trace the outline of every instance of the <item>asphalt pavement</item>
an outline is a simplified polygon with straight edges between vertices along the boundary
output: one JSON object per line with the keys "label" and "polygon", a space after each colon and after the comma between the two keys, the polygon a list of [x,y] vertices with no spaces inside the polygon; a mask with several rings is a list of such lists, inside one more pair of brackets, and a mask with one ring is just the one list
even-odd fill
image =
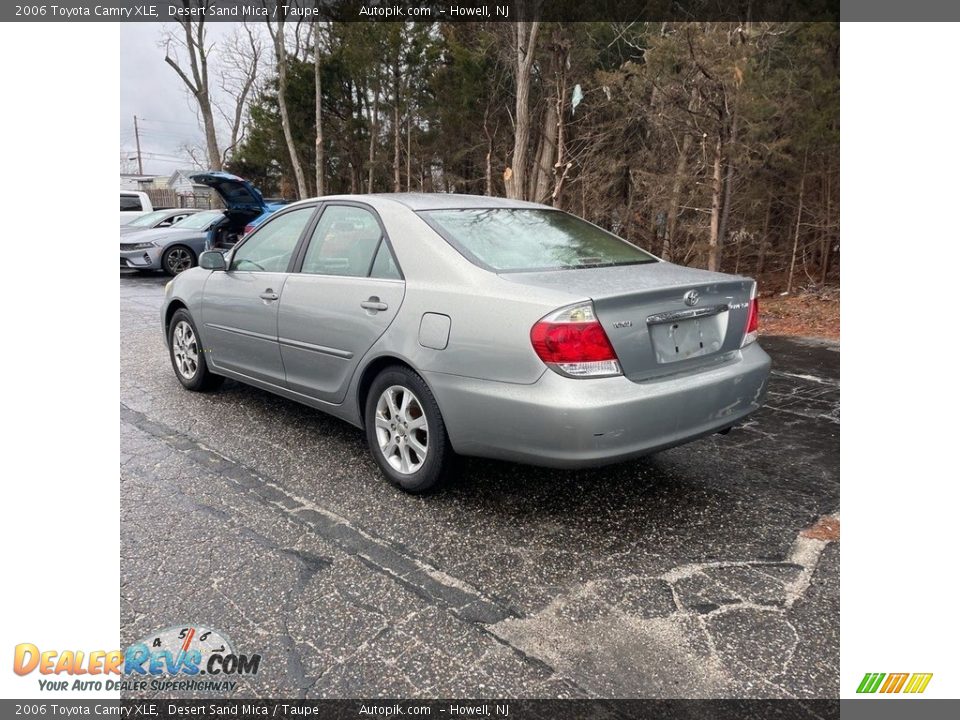
{"label": "asphalt pavement", "polygon": [[458,481],[427,497],[407,496],[381,479],[359,430],[316,411],[229,380],[212,394],[187,393],[178,385],[162,340],[158,317],[166,277],[120,273],[121,343],[121,635],[125,645],[166,626],[188,623],[216,628],[243,652],[263,655],[257,675],[234,676],[236,687],[216,695],[242,697],[836,697],[839,691],[839,346],[818,341],[761,337],[775,364],[766,407],[728,435],[717,435],[637,461],[595,470],[562,472],[487,460],[468,460]]}

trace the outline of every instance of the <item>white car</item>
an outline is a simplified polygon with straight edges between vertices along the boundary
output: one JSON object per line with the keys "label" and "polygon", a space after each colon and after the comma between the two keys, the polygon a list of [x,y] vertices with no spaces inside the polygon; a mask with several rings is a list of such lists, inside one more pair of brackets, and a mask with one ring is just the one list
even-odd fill
{"label": "white car", "polygon": [[141,216],[154,210],[151,200],[145,192],[137,191],[120,191],[120,226],[124,225]]}

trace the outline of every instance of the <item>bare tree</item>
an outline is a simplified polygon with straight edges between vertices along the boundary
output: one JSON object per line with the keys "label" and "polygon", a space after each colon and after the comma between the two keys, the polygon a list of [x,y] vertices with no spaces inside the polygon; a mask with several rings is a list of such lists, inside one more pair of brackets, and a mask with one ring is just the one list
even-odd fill
{"label": "bare tree", "polygon": [[540,142],[533,169],[533,173],[529,180],[530,187],[528,198],[535,202],[544,202],[553,197],[551,185],[556,185],[555,166],[558,155],[562,150],[558,147],[562,134],[563,116],[566,92],[566,68],[569,61],[570,41],[563,37],[559,29],[553,33],[549,47],[551,52],[550,71],[552,82],[545,82],[547,89],[546,107],[544,112]]}
{"label": "bare tree", "polygon": [[261,36],[245,22],[235,29],[225,42],[220,53],[220,87],[224,96],[214,103],[230,130],[229,143],[222,151],[222,163],[225,164],[238,144],[242,141],[246,109],[256,81],[263,53]]}
{"label": "bare tree", "polygon": [[539,21],[516,23],[516,58],[515,73],[516,87],[514,145],[510,166],[505,170],[504,177],[507,197],[517,199],[524,199],[527,190],[526,173],[527,157],[530,129],[530,116],[529,102],[530,86],[536,48],[536,43],[540,25]]}
{"label": "bare tree", "polygon": [[287,55],[285,43],[285,36],[286,12],[281,6],[277,6],[276,24],[267,19],[267,27],[273,41],[278,77],[278,103],[281,119],[281,125],[291,161],[297,185],[298,197],[303,198],[308,197],[306,178],[292,132],[286,95],[288,86],[287,67]]}
{"label": "bare tree", "polygon": [[[213,106],[211,98],[208,64],[213,45],[207,43],[204,15],[212,0],[180,0],[186,11],[199,9],[203,11],[196,19],[188,12],[176,21],[179,31],[165,30],[161,41],[165,50],[165,62],[173,68],[197,102],[205,136],[208,166],[214,170],[222,170],[222,158],[218,143]],[[184,70],[180,53],[186,54],[188,64]]]}

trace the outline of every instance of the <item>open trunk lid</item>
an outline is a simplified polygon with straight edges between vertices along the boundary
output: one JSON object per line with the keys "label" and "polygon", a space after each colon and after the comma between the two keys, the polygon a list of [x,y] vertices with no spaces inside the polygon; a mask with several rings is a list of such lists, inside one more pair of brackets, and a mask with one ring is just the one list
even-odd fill
{"label": "open trunk lid", "polygon": [[572,302],[587,298],[592,299],[597,316],[617,354],[624,376],[637,381],[690,370],[724,361],[740,348],[744,336],[755,285],[751,279],[658,262],[634,265],[527,273],[504,273],[500,278],[525,285],[570,293]]}
{"label": "open trunk lid", "polygon": [[212,171],[191,175],[190,179],[194,182],[208,186],[215,190],[221,197],[228,212],[235,213],[239,211],[254,218],[267,210],[267,204],[259,190],[250,182],[232,174],[220,171]]}

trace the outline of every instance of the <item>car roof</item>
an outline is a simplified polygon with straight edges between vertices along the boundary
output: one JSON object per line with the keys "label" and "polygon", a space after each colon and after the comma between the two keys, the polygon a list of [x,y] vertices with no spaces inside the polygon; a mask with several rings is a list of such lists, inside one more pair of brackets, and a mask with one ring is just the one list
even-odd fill
{"label": "car roof", "polygon": [[341,200],[367,202],[385,201],[398,204],[415,211],[446,209],[519,208],[556,209],[541,204],[505,198],[477,195],[445,193],[374,193],[372,194],[352,194],[324,196],[308,200],[336,201]]}

